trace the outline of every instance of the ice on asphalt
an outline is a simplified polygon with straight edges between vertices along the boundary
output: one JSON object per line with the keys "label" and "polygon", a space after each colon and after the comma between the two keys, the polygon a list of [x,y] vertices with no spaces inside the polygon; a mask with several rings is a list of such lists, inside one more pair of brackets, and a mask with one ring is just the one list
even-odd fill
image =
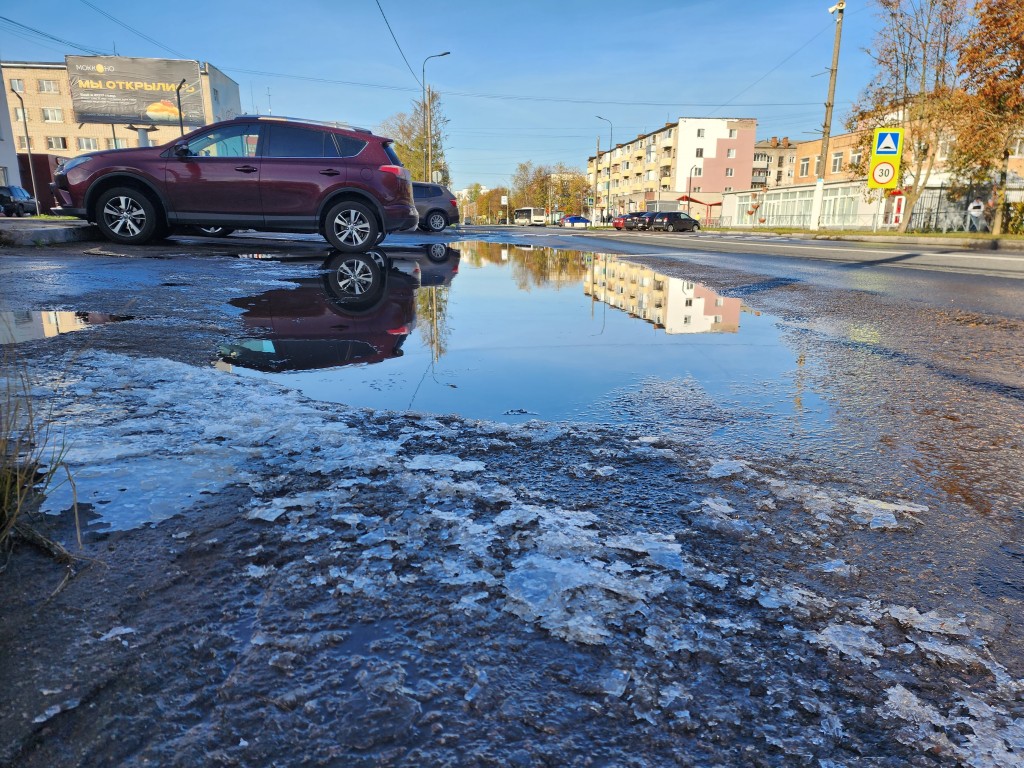
{"label": "ice on asphalt", "polygon": [[[925,753],[937,747],[968,766],[1020,765],[1024,725],[1006,706],[1024,687],[986,653],[988,638],[963,617],[894,604],[854,591],[855,566],[827,553],[830,537],[854,524],[873,536],[903,535],[922,525],[927,508],[910,500],[856,496],[759,469],[753,457],[696,456],[704,476],[677,505],[675,531],[648,523],[660,509],[611,523],[595,510],[539,498],[520,489],[517,478],[492,469],[492,452],[526,443],[540,446],[565,437],[573,427],[556,424],[486,424],[393,414],[393,429],[380,413],[374,429],[362,428],[351,410],[312,402],[279,385],[158,359],[142,360],[96,352],[81,355],[53,390],[41,379],[34,391],[61,425],[78,504],[89,504],[94,530],[125,530],[174,518],[185,529],[194,505],[234,484],[250,487],[258,500],[242,512],[255,525],[276,526],[290,540],[318,542],[317,554],[286,567],[290,579],[329,593],[381,597],[398,586],[391,561],[401,557],[408,580],[428,581],[451,611],[468,616],[503,613],[576,647],[605,647],[612,667],[594,685],[610,697],[629,697],[636,719],[652,723],[695,717],[685,685],[668,672],[678,655],[705,652],[746,659],[761,642],[782,643],[784,655],[808,659],[807,670],[827,663],[860,666],[887,684],[884,698],[865,701],[894,728],[900,741]],[[715,561],[701,543],[708,537],[786,550],[807,558],[802,568],[758,572]],[[571,473],[595,483],[616,481],[624,464],[647,461],[657,437],[638,435],[618,460],[580,461]],[[354,510],[347,504],[383,470],[392,474],[401,493],[385,516]],[[818,701],[822,719],[813,739],[843,740],[843,723]],[[72,506],[73,490],[66,482],[47,497],[43,511],[57,515]],[[326,479],[320,489],[289,488],[289,474],[297,465]],[[739,479],[760,491],[760,503],[744,505],[728,490]],[[274,577],[275,568],[251,562],[239,577],[259,580]],[[792,531],[780,509],[800,509],[808,525]],[[439,450],[408,452],[412,439],[429,435]],[[943,665],[944,687],[926,678],[933,663]],[[971,673],[980,668],[995,682],[985,687]],[[661,680],[654,694],[644,693],[651,677]],[[637,638],[623,630],[640,623]],[[814,696],[810,672],[804,694]]]}

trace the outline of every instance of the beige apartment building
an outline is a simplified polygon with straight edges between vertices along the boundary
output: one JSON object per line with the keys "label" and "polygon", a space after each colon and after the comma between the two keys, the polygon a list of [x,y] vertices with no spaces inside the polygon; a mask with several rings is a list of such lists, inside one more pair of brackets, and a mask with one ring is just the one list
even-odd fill
{"label": "beige apartment building", "polygon": [[[127,124],[78,123],[73,106],[69,74],[65,62],[1,62],[4,92],[9,94],[8,103],[15,146],[19,153],[25,153],[28,146],[34,154],[71,157],[87,151],[164,144],[180,135],[179,125],[154,126],[146,131]],[[208,123],[242,114],[238,84],[211,64],[200,61],[199,66],[205,122]]]}
{"label": "beige apartment building", "polygon": [[584,294],[648,322],[669,334],[735,332],[739,330],[742,300],[720,296],[705,285],[659,273],[648,267],[611,256],[596,259],[591,269],[587,270],[584,280]]}
{"label": "beige apartment building", "polygon": [[595,211],[600,216],[656,209],[679,210],[681,197],[704,203],[694,210],[695,215],[721,202],[723,193],[748,189],[752,186],[757,123],[754,118],[680,118],[655,131],[643,134],[588,158],[587,174],[591,189],[596,188]]}

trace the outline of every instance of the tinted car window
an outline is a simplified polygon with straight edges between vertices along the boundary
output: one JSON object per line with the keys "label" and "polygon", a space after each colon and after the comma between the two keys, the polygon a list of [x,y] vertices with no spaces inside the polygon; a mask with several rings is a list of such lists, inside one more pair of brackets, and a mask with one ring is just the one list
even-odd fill
{"label": "tinted car window", "polygon": [[242,125],[227,126],[209,132],[189,141],[189,155],[199,157],[255,157],[259,130],[257,126]]}
{"label": "tinted car window", "polygon": [[336,156],[336,149],[330,141],[329,153],[325,153],[325,138],[331,137],[327,132],[289,125],[270,125],[269,141],[263,155],[269,157],[310,158],[321,158],[325,156]]}
{"label": "tinted car window", "polygon": [[384,143],[383,147],[385,152],[394,165],[402,166],[402,163],[396,152],[394,150],[391,143]]}
{"label": "tinted car window", "polygon": [[366,146],[367,142],[345,136],[334,134],[333,137],[337,145],[337,149],[339,153],[337,156],[346,158],[358,155]]}
{"label": "tinted car window", "polygon": [[414,199],[418,200],[427,198],[431,196],[430,193],[429,188],[418,184],[413,184]]}

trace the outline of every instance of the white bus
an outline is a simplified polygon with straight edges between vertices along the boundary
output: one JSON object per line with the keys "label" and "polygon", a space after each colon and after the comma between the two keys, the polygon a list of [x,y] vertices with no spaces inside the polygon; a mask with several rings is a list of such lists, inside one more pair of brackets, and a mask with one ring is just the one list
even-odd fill
{"label": "white bus", "polygon": [[535,225],[544,226],[546,222],[545,208],[533,208],[527,207],[514,210],[513,217],[513,224],[521,226],[531,226]]}

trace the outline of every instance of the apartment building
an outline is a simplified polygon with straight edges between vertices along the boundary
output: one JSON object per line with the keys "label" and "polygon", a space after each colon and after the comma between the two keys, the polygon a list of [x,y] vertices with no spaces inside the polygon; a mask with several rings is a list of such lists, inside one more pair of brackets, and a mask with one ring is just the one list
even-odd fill
{"label": "apartment building", "polygon": [[19,172],[15,138],[18,125],[12,125],[11,112],[8,106],[7,92],[5,88],[0,94],[0,185],[10,185],[25,186],[21,181]]}
{"label": "apartment building", "polygon": [[703,284],[665,275],[645,266],[611,257],[605,257],[595,263],[584,275],[584,294],[648,322],[669,334],[738,332],[742,306],[742,299],[722,297]]}
{"label": "apartment building", "polygon": [[723,193],[752,188],[757,122],[752,118],[682,118],[588,158],[587,174],[590,185],[598,190],[595,204],[596,214],[602,216],[654,209],[676,210],[681,197],[699,197],[704,203],[713,204],[720,202]]}
{"label": "apartment building", "polygon": [[[164,144],[181,134],[178,124],[159,125],[149,128],[127,124],[80,123],[76,118],[68,69],[66,62],[1,62],[4,93],[17,93],[7,101],[18,153],[25,153],[27,147],[35,154],[48,154],[68,157],[94,150]],[[198,62],[205,124],[232,117],[242,112],[238,84],[210,63]],[[27,140],[25,134],[25,124],[29,130]]]}

